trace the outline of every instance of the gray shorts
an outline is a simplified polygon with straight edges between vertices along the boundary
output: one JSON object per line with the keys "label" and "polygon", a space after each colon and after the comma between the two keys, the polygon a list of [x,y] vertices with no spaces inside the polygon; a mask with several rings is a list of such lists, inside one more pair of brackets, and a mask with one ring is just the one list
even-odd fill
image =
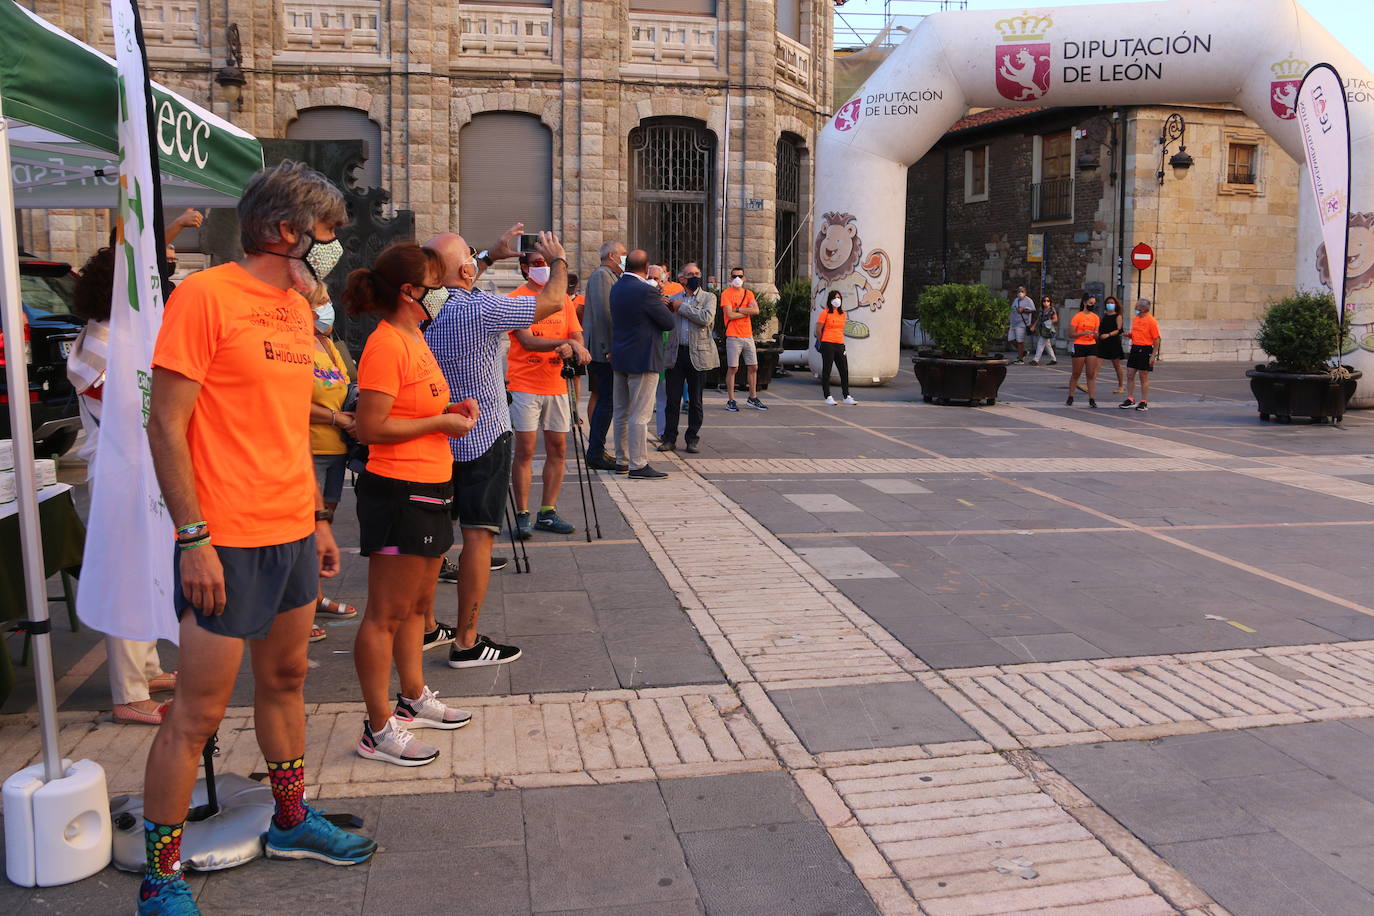
{"label": "gray shorts", "polygon": [[727,337],[725,341],[726,347],[727,367],[737,367],[742,364],[746,366],[757,366],[758,364],[755,342],[752,338],[738,337]]}
{"label": "gray shorts", "polygon": [[219,635],[242,639],[263,639],[269,634],[277,615],[314,602],[318,593],[319,564],[316,551],[315,534],[286,544],[250,548],[213,546],[223,567],[227,600],[223,614],[208,617],[187,600],[181,587],[179,553],[174,558],[174,606],[179,620],[189,608],[194,613],[196,622],[201,628]]}
{"label": "gray shorts", "polygon": [[1008,341],[1019,342],[1023,343],[1026,339],[1028,329],[1019,317],[1013,317],[1011,325],[1007,336]]}

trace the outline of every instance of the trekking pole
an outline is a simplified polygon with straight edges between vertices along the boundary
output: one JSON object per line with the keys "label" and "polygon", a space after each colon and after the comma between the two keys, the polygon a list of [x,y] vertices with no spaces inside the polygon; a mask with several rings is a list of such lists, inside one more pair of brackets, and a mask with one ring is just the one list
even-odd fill
{"label": "trekking pole", "polygon": [[530,573],[530,564],[527,550],[523,542],[517,539],[516,534],[515,515],[516,511],[512,486],[508,485],[508,501],[506,505],[506,519],[511,541],[513,557],[517,574],[521,571],[521,556],[524,558],[524,573]]}
{"label": "trekking pole", "polygon": [[[582,430],[575,385],[576,370],[574,365],[565,361],[563,375],[567,382],[573,438],[572,443],[584,518],[584,529],[588,543],[592,541],[591,530],[594,525],[597,539],[602,538],[593,487],[594,481],[584,460],[585,441]],[[591,512],[588,516],[588,504],[590,500]]]}

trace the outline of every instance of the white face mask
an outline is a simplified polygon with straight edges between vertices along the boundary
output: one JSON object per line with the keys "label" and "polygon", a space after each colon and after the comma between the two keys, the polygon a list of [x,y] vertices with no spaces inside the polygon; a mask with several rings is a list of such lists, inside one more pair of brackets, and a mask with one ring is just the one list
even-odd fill
{"label": "white face mask", "polygon": [[654,278],[648,278],[647,280],[648,284],[655,288],[659,287],[659,281]]}
{"label": "white face mask", "polygon": [[529,268],[529,279],[537,285],[542,286],[547,283],[550,275],[551,268],[546,265],[544,266],[534,266]]}
{"label": "white face mask", "polygon": [[830,303],[831,307],[837,309],[841,307],[842,303],[842,299],[838,297],[831,299]]}
{"label": "white face mask", "polygon": [[418,302],[431,320],[437,318],[448,297],[447,289],[440,287],[440,288],[428,290]]}
{"label": "white face mask", "polygon": [[622,254],[619,259],[619,269],[623,272],[626,268],[627,256]]}
{"label": "white face mask", "polygon": [[744,277],[732,277],[730,283],[731,286],[735,288],[741,288],[744,283]]}
{"label": "white face mask", "polygon": [[322,334],[326,334],[330,333],[335,321],[335,311],[331,301],[323,304],[313,309],[315,317],[314,323],[317,331]]}

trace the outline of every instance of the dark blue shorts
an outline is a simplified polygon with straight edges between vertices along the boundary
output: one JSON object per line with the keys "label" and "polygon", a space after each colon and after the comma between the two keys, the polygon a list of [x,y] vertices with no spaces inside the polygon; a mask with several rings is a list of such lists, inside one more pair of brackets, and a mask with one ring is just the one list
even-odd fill
{"label": "dark blue shorts", "polygon": [[178,620],[190,607],[200,628],[219,635],[243,639],[262,639],[268,635],[278,614],[313,603],[318,593],[319,562],[316,551],[315,534],[286,544],[253,548],[213,547],[223,566],[227,600],[224,612],[216,616],[206,616],[187,600],[181,587],[179,554],[174,557],[174,601]]}

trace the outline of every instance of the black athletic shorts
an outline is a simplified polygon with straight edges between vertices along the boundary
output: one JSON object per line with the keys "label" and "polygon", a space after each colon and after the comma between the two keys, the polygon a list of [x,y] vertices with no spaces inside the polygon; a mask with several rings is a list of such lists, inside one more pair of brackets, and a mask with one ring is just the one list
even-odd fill
{"label": "black athletic shorts", "polygon": [[378,475],[365,470],[358,478],[355,489],[360,530],[360,552],[363,557],[390,547],[398,554],[433,558],[442,557],[453,544],[453,531],[449,516],[452,499],[452,482],[428,483],[405,481]]}
{"label": "black athletic shorts", "polygon": [[513,434],[507,430],[478,458],[468,461],[455,461],[453,465],[453,479],[454,497],[451,517],[458,522],[460,528],[484,529],[499,535],[501,530],[510,483],[513,452]]}
{"label": "black athletic shorts", "polygon": [[206,616],[185,597],[181,582],[179,552],[174,556],[174,605],[178,620],[191,608],[198,626],[212,633],[240,639],[262,639],[268,635],[278,614],[314,603],[318,590],[319,565],[315,535],[284,544],[250,548],[214,546],[223,568],[227,602],[222,615]]}
{"label": "black athletic shorts", "polygon": [[1133,345],[1127,357],[1127,364],[1128,368],[1147,372],[1152,371],[1151,358],[1153,354],[1153,346],[1147,345]]}
{"label": "black athletic shorts", "polygon": [[1097,344],[1081,344],[1075,343],[1073,346],[1073,352],[1072,354],[1074,358],[1098,356],[1098,348]]}

